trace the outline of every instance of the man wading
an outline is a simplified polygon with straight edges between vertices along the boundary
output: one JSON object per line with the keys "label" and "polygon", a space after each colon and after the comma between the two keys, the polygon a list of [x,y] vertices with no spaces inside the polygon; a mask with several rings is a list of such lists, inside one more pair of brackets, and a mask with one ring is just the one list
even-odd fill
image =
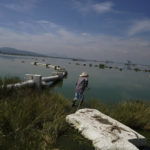
{"label": "man wading", "polygon": [[76,83],[75,92],[75,96],[73,102],[72,107],[75,106],[76,101],[78,100],[82,101],[80,103],[80,105],[83,103],[84,99],[84,92],[86,88],[88,85],[88,74],[84,72],[83,72],[78,79]]}

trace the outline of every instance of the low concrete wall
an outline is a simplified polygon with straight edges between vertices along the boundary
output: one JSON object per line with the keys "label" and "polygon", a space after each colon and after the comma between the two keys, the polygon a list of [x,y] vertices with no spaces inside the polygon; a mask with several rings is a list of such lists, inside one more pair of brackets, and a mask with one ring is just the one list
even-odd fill
{"label": "low concrete wall", "polygon": [[33,74],[26,74],[24,80],[26,81],[19,83],[6,85],[8,86],[5,87],[10,88],[15,87],[15,88],[27,86],[31,86],[36,85],[37,87],[41,87],[41,85],[46,85],[48,81],[49,82],[54,82],[58,80],[62,80],[67,74],[67,70],[66,72],[65,68],[61,68],[60,66],[56,66],[49,64],[45,64],[37,62],[33,62],[31,63],[32,65],[45,66],[47,68],[53,68],[53,69],[58,71],[56,72],[55,72],[51,75],[53,76],[43,77],[41,75]]}
{"label": "low concrete wall", "polygon": [[6,87],[8,88],[12,88],[12,87],[16,88],[28,86],[32,86],[35,85],[35,86],[40,88],[42,84],[43,85],[46,85],[48,81],[49,82],[54,82],[60,80],[62,80],[64,78],[65,74],[66,73],[61,72],[63,73],[54,73],[56,74],[51,76],[45,77],[40,76],[42,75],[32,74],[26,74],[25,77],[25,81],[20,83],[12,84],[7,85]]}

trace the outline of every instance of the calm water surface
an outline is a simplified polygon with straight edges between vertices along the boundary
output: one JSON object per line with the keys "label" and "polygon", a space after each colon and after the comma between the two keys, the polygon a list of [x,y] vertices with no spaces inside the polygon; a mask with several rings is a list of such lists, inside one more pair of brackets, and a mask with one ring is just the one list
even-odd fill
{"label": "calm water surface", "polygon": [[[39,58],[41,57],[36,58],[27,56],[18,56],[0,55],[0,75],[1,77],[8,76],[17,76],[21,78],[23,81],[25,73],[29,73],[40,74],[43,76],[49,76],[55,70],[51,69],[47,69],[44,67],[31,65],[31,62],[35,61],[52,64],[55,65],[59,65],[63,67],[68,71],[68,75],[67,78],[55,86],[54,91],[58,92],[62,94],[66,97],[70,99],[72,99],[74,95],[74,89],[76,81],[79,76],[81,72],[86,71],[89,75],[89,86],[90,90],[86,91],[86,99],[95,98],[99,99],[104,102],[107,103],[112,103],[124,100],[138,100],[136,99],[145,100],[150,100],[150,78],[149,73],[141,72],[137,72],[129,70],[125,70],[121,71],[114,69],[101,69],[97,67],[91,66],[93,67],[89,67],[89,63],[96,64],[93,62],[80,62],[70,60],[66,59],[44,58]],[[76,63],[78,63],[81,65],[76,65]],[[84,63],[87,65],[83,66]]]}

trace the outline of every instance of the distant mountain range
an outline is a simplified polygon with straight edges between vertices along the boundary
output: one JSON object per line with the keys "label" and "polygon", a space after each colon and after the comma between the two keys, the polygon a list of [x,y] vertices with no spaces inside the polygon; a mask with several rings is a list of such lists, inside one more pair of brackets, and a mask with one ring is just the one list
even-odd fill
{"label": "distant mountain range", "polygon": [[0,49],[0,53],[5,54],[18,55],[22,55],[35,56],[46,56],[44,55],[30,51],[19,50],[14,48],[6,47],[1,47]]}
{"label": "distant mountain range", "polygon": [[0,54],[16,55],[26,56],[30,56],[45,57],[59,58],[64,59],[71,59],[73,58],[69,58],[64,56],[64,57],[56,53],[52,53],[49,55],[40,54],[35,52],[22,50],[19,50],[15,48],[7,47],[0,47]]}
{"label": "distant mountain range", "polygon": [[[105,62],[105,61],[92,60],[91,58],[91,60],[89,59],[78,58],[68,57],[62,56],[56,53],[51,53],[50,55],[46,55],[30,51],[21,50],[15,49],[17,48],[5,47],[0,47],[0,54],[16,55],[25,56],[30,56],[45,57],[57,58],[66,59],[70,59],[74,61],[88,61],[101,62]],[[108,63],[114,63],[111,61],[106,61],[107,64]]]}

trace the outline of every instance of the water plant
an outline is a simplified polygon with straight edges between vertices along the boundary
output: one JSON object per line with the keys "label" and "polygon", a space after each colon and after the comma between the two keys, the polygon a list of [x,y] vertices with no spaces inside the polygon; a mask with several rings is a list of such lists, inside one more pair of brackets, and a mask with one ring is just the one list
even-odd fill
{"label": "water plant", "polygon": [[89,67],[92,67],[92,64],[89,64]]}
{"label": "water plant", "polygon": [[136,72],[141,71],[139,68],[134,68],[134,69]]}
{"label": "water plant", "polygon": [[104,69],[105,67],[105,65],[103,64],[99,64],[99,68]]}
{"label": "water plant", "polygon": [[146,69],[145,68],[144,72],[150,72],[150,70]]}

